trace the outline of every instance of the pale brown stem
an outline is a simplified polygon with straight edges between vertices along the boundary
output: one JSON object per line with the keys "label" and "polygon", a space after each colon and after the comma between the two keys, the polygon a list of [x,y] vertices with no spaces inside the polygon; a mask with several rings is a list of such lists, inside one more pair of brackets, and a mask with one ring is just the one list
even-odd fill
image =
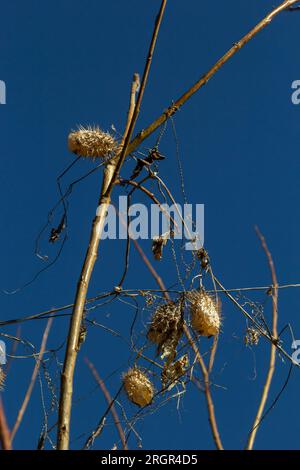
{"label": "pale brown stem", "polygon": [[81,323],[83,318],[88,288],[97,257],[99,244],[105,221],[107,206],[110,203],[112,190],[117,179],[120,170],[126,156],[128,146],[139,112],[148,77],[159,30],[166,4],[166,0],[163,0],[161,6],[159,13],[156,19],[151,42],[138,95],[136,104],[134,98],[138,83],[136,74],[131,90],[130,101],[127,123],[121,145],[121,149],[117,156],[108,163],[105,169],[97,214],[93,222],[92,227],[89,244],[77,288],[72,316],[70,322],[67,344],[63,369],[61,377],[61,384],[57,440],[57,450],[65,450],[69,449],[70,430],[74,373],[78,351],[78,341]]}
{"label": "pale brown stem", "polygon": [[124,450],[128,450],[128,447],[126,441],[125,435],[122,427],[115,407],[113,403],[113,400],[105,384],[101,378],[100,377],[96,369],[93,364],[89,361],[87,357],[85,357],[85,361],[87,365],[91,371],[96,381],[101,389],[110,408],[114,421],[115,425],[120,437],[122,444]]}
{"label": "pale brown stem", "polygon": [[[276,345],[271,343],[269,366],[258,409],[254,420],[252,429],[249,435],[246,450],[252,450],[257,432],[259,428],[269,393],[275,369],[276,357]],[[272,313],[272,335],[275,340],[278,338],[277,323],[278,325],[278,283],[275,268],[271,254],[266,243],[265,239],[257,227],[255,229],[267,258],[272,278],[272,306],[273,304]]]}
{"label": "pale brown stem", "polygon": [[213,66],[210,70],[206,73],[190,88],[179,98],[174,102],[154,121],[146,128],[141,131],[132,141],[128,147],[127,154],[132,152],[147,138],[167,120],[171,116],[175,114],[177,110],[201,88],[219,71],[223,65],[264,28],[271,23],[272,20],[280,13],[285,10],[288,10],[291,6],[300,0],[286,0],[269,13],[248,33],[231,47]]}
{"label": "pale brown stem", "polygon": [[[212,432],[213,437],[217,450],[224,450],[218,429],[212,397],[210,387],[210,383],[209,372],[207,368],[200,352],[196,344],[195,343],[188,327],[185,322],[183,328],[186,336],[194,352],[198,362],[201,368],[204,381],[204,391],[206,399],[207,404],[209,421]],[[213,346],[213,350],[217,347]]]}
{"label": "pale brown stem", "polygon": [[[57,450],[66,450],[69,448],[70,428],[73,388],[73,381],[76,362],[78,351],[78,343],[81,325],[84,313],[84,308],[86,303],[88,288],[91,277],[97,257],[99,244],[105,221],[107,206],[110,202],[110,198],[111,194],[107,192],[116,167],[116,159],[112,159],[107,165],[104,171],[101,193],[99,198],[97,214],[93,221],[92,226],[89,243],[77,288],[69,329],[63,369],[61,376],[61,383],[57,442]],[[128,121],[132,119],[133,113],[134,101],[132,97],[135,92],[138,85],[138,78],[135,74],[131,89],[130,98],[130,102],[125,133],[128,128]],[[124,137],[120,145],[124,145]]]}
{"label": "pale brown stem", "polygon": [[18,430],[30,400],[31,396],[36,380],[40,367],[43,356],[45,351],[48,338],[52,323],[53,319],[51,317],[48,321],[43,335],[39,353],[36,362],[31,378],[30,382],[28,387],[22,404],[19,410],[13,429],[11,433],[11,442],[12,442]]}
{"label": "pale brown stem", "polygon": [[6,419],[5,411],[4,410],[2,398],[0,396],[0,438],[1,446],[3,450],[12,450],[12,444],[10,432]]}

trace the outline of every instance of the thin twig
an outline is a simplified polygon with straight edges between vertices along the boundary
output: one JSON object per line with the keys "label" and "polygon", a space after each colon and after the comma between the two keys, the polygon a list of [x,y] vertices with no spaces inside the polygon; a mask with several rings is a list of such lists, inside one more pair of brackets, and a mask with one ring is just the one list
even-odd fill
{"label": "thin twig", "polygon": [[[268,397],[275,369],[276,355],[276,347],[273,342],[271,345],[269,366],[258,409],[254,420],[252,429],[249,435],[247,443],[246,450],[252,450],[257,432],[263,415],[264,410]],[[272,312],[272,335],[274,339],[278,339],[277,323],[278,325],[278,291],[277,287],[278,285],[276,273],[273,260],[264,237],[259,230],[257,226],[255,229],[267,258],[272,278],[273,289],[272,294],[272,303],[273,307]]]}
{"label": "thin twig", "polygon": [[12,445],[11,434],[7,423],[6,418],[5,412],[3,404],[2,398],[0,395],[0,439],[1,445],[3,450],[12,450]]}
{"label": "thin twig", "polygon": [[[206,366],[198,348],[193,339],[193,338],[186,323],[183,326],[183,330],[194,352],[202,371],[204,382],[204,390],[207,404],[209,420],[215,444],[218,450],[224,450],[224,449],[218,429],[211,392],[210,389],[210,384],[209,371]],[[212,348],[215,350],[217,342]]]}
{"label": "thin twig", "polygon": [[138,182],[130,180],[117,180],[116,183],[124,183],[130,185],[131,185],[136,189],[138,189],[145,193],[160,209],[165,215],[174,225],[178,230],[178,225],[175,220],[171,217],[169,213],[155,196],[152,192]]}
{"label": "thin twig", "polygon": [[214,276],[215,281],[225,294],[233,303],[254,326],[258,330],[260,334],[273,344],[281,354],[285,357],[294,365],[300,369],[300,364],[294,360],[292,356],[285,351],[280,345],[277,337],[273,338],[273,336],[263,329],[261,325],[253,318],[225,288],[218,279]]}
{"label": "thin twig", "polygon": [[11,433],[11,442],[14,438],[20,425],[24,415],[30,399],[36,380],[44,353],[46,346],[53,319],[51,317],[47,323],[42,339],[40,350],[32,375],[30,382],[28,387],[22,404],[19,410],[15,424]]}
{"label": "thin twig", "polygon": [[[55,318],[61,316],[59,315],[53,315],[54,313],[66,310],[71,308],[75,305],[72,303],[61,307],[54,308],[37,314],[32,315],[8,320],[4,320],[0,321],[0,326],[3,326],[16,323],[20,323],[33,320],[40,319],[46,319],[52,316]],[[236,288],[211,290],[206,291],[209,293],[222,293],[224,294],[232,292],[259,291],[268,291],[274,287],[270,284],[269,286],[249,287]],[[149,292],[161,293],[164,291],[160,289],[147,289],[125,289],[121,292],[125,293],[134,292],[138,293]],[[102,298],[110,296],[116,295],[116,291],[112,291],[112,292],[100,294],[97,296],[86,299],[86,303],[91,303]],[[292,284],[278,285],[278,289],[296,288],[300,288],[300,283],[294,283]],[[181,290],[176,290],[168,289],[168,292],[180,294],[184,292]],[[60,315],[63,317],[65,315]]]}
{"label": "thin twig", "polygon": [[93,364],[89,361],[87,357],[85,357],[85,361],[87,365],[91,371],[96,381],[101,389],[110,408],[115,424],[117,430],[119,434],[122,444],[124,450],[128,450],[126,440],[117,412],[110,394],[105,384],[99,375]]}

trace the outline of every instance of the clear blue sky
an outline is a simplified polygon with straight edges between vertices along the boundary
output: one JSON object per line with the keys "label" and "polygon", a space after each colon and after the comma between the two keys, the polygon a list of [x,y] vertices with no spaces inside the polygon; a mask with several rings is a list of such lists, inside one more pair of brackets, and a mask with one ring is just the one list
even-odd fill
{"label": "clear blue sky", "polygon": [[[1,289],[12,290],[28,281],[45,264],[34,256],[34,239],[57,198],[56,178],[75,157],[67,151],[66,136],[78,124],[98,124],[106,130],[113,124],[121,133],[125,122],[131,77],[134,72],[142,72],[153,23],[160,1],[101,1],[57,0],[44,2],[15,0],[1,4],[0,53],[0,79],[6,82],[8,104],[0,106],[1,140]],[[268,265],[254,231],[256,223],[266,237],[275,262],[280,284],[299,282],[299,140],[300,107],[291,103],[291,83],[300,78],[299,33],[300,13],[283,13],[240,52],[196,95],[178,112],[175,119],[189,203],[205,203],[205,243],[211,257],[215,273],[228,288],[270,284]],[[222,1],[207,2],[174,0],[168,2],[137,130],[147,125],[207,70],[225,51],[263,17],[280,0]],[[263,340],[253,352],[244,346],[245,319],[233,305],[223,298],[223,328],[212,380],[216,413],[225,448],[243,448],[254,415],[268,364],[269,346]],[[69,239],[58,262],[24,290],[14,295],[1,294],[1,320],[25,316],[72,302],[89,235],[91,221],[94,215],[101,176],[98,172],[74,188],[69,207]],[[100,418],[106,404],[83,360],[86,355],[95,365],[113,396],[119,387],[122,373],[133,361],[126,341],[112,336],[101,328],[91,327],[79,357],[75,380],[72,447],[78,449]],[[204,396],[189,383],[178,407],[174,399],[135,425],[146,449],[213,449]],[[285,392],[258,432],[256,449],[299,448],[299,372],[295,369]],[[121,276],[125,244],[111,241],[103,243],[88,295],[111,289]],[[12,363],[3,397],[9,423],[13,424],[34,364],[33,358],[20,358]],[[41,427],[42,411],[38,382],[14,445],[19,449],[35,448]],[[135,309],[120,302],[91,311],[91,318],[122,333],[127,341]],[[300,312],[299,289],[280,290],[279,329],[291,322],[296,339],[300,339]],[[161,150],[167,157],[161,165],[161,173],[180,201],[180,184],[173,137],[170,129],[161,143]],[[130,269],[124,288],[156,288],[155,283],[133,249]],[[45,324],[44,320],[22,323],[20,335],[38,348]],[[55,320],[47,347],[58,349],[66,336],[68,317]],[[168,286],[178,281],[170,249],[163,262],[155,264]],[[275,398],[287,376],[289,364],[280,359],[269,399]],[[94,448],[111,448],[119,439],[109,418],[109,424]],[[92,163],[83,161],[78,163],[66,177],[66,185],[93,167]],[[260,293],[247,296],[265,305],[265,317],[271,320],[271,300]],[[53,258],[59,245],[49,246],[45,235],[41,250]],[[130,417],[137,411],[121,393],[120,400]],[[49,371],[57,385],[58,367],[52,358]],[[291,353],[291,335],[285,332],[284,347]],[[139,310],[139,320],[148,323],[150,312]],[[32,353],[20,345],[15,355],[24,356]],[[152,244],[145,240],[141,245],[150,257]],[[16,335],[15,326],[1,328],[1,332]],[[42,373],[47,410],[50,395]],[[201,341],[202,352],[208,350],[211,339]],[[55,424],[55,413],[49,416],[49,425]],[[64,352],[60,349],[56,357],[62,362]],[[132,438],[129,446],[136,447],[136,439]],[[144,146],[153,146],[153,137]],[[53,225],[60,223],[58,212]],[[137,332],[145,336],[145,327]]]}

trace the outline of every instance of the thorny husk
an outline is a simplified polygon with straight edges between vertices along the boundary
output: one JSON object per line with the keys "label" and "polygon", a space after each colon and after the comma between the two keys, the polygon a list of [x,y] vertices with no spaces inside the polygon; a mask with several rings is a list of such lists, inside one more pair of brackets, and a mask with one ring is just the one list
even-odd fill
{"label": "thorny husk", "polygon": [[152,402],[154,394],[154,388],[152,383],[145,373],[141,369],[134,367],[128,370],[123,376],[123,381],[125,390],[130,401],[135,404],[141,407],[147,406]]}
{"label": "thorny husk", "polygon": [[99,127],[95,127],[89,126],[85,128],[81,125],[77,131],[73,131],[69,134],[68,139],[68,147],[70,151],[81,157],[100,158],[106,159],[112,156],[113,152],[115,152],[117,148],[117,142],[112,135],[106,132],[102,131]]}
{"label": "thorny husk", "polygon": [[219,334],[220,330],[221,323],[220,314],[220,304],[215,301],[214,298],[202,289],[198,291],[198,290],[191,291],[187,293],[187,298],[190,303],[191,321],[192,326],[195,331],[200,335],[205,336],[213,336]]}
{"label": "thorny husk", "polygon": [[159,306],[155,311],[151,321],[147,336],[149,340],[158,345],[158,353],[160,353],[162,359],[167,358],[169,363],[176,357],[176,348],[183,331],[183,319],[182,304],[181,302],[177,303],[171,301]]}

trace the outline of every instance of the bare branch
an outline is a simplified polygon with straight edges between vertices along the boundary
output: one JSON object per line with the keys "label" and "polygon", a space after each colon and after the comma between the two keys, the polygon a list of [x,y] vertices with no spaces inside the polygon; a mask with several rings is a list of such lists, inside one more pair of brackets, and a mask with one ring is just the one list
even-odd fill
{"label": "bare branch", "polygon": [[110,408],[115,424],[116,427],[120,437],[122,444],[124,450],[128,450],[128,447],[126,441],[125,435],[121,425],[120,422],[117,412],[110,394],[105,384],[99,375],[93,364],[89,361],[87,357],[85,357],[85,361],[87,365],[91,371],[95,379],[102,391]]}
{"label": "bare branch", "polygon": [[174,115],[183,104],[189,99],[213,77],[229,59],[233,56],[262,30],[280,13],[285,10],[288,10],[294,4],[299,2],[299,0],[286,0],[274,9],[264,18],[248,33],[231,47],[213,66],[210,70],[206,73],[190,88],[179,98],[174,102],[154,121],[146,128],[141,131],[132,141],[128,147],[127,154],[132,152],[147,138],[167,120],[170,116]]}
{"label": "bare branch", "polygon": [[12,444],[11,435],[6,419],[3,403],[1,396],[0,398],[0,439],[1,445],[3,450],[12,450]]}
{"label": "bare branch", "polygon": [[11,433],[11,440],[12,442],[17,432],[22,420],[29,402],[40,367],[41,363],[46,347],[47,342],[51,327],[53,319],[50,318],[47,323],[43,336],[41,344],[40,350],[32,375],[29,385],[27,390],[22,404],[19,410],[15,424]]}
{"label": "bare branch", "polygon": [[[254,420],[253,426],[248,438],[246,450],[252,450],[257,432],[262,418],[264,409],[267,401],[275,369],[276,355],[276,346],[273,342],[271,345],[269,367],[263,389],[261,398],[256,416]],[[276,273],[272,257],[267,245],[265,239],[257,227],[255,229],[267,258],[272,278],[273,287],[272,292],[273,313],[272,316],[272,335],[274,339],[278,338],[277,324],[278,322],[278,285]]]}

